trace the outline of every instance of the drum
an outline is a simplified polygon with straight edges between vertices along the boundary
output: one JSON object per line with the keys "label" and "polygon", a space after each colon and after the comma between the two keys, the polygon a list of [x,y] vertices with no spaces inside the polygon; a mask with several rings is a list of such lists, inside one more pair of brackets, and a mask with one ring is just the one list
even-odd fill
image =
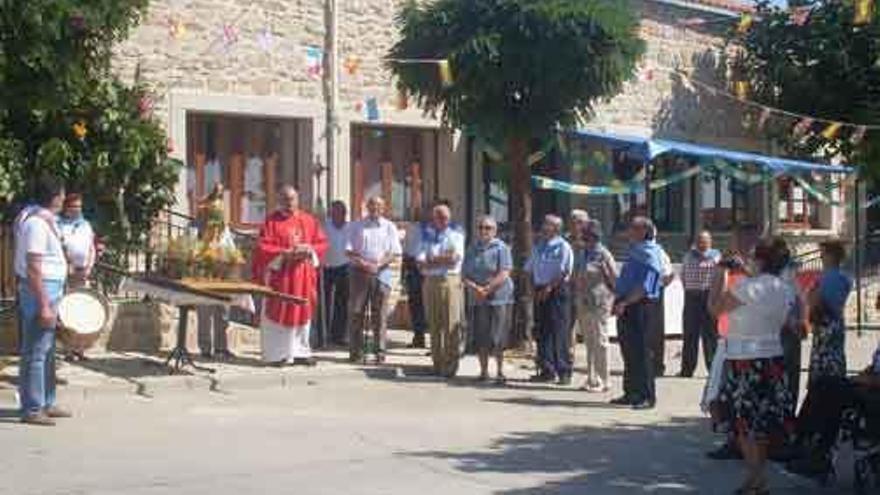
{"label": "drum", "polygon": [[96,291],[88,289],[76,289],[64,295],[58,305],[57,314],[58,314],[59,330],[58,338],[68,350],[83,352],[95,344],[99,338],[100,334],[109,323],[110,313],[109,303],[105,297]]}

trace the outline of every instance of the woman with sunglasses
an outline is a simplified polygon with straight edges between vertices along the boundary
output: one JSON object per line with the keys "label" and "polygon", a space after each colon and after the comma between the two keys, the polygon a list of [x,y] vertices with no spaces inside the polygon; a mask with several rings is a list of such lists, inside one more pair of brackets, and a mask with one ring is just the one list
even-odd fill
{"label": "woman with sunglasses", "polygon": [[466,252],[463,268],[464,284],[472,293],[472,307],[470,326],[474,333],[475,344],[479,359],[481,372],[479,380],[489,381],[488,364],[490,354],[495,357],[497,365],[496,383],[501,384],[506,380],[503,371],[503,354],[509,331],[514,288],[510,275],[512,268],[512,257],[510,249],[504,242],[497,238],[497,223],[491,216],[485,216],[479,220],[477,239]]}

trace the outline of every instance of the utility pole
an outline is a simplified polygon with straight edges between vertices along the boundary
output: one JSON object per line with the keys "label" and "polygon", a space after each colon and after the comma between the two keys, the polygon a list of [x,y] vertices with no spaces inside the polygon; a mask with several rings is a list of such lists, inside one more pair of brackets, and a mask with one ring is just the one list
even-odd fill
{"label": "utility pole", "polygon": [[339,130],[338,119],[338,104],[339,94],[338,85],[339,71],[337,35],[338,29],[338,0],[325,0],[325,16],[326,34],[325,38],[324,89],[326,104],[326,125],[324,133],[326,148],[326,158],[324,166],[327,172],[326,199],[328,203],[332,200],[335,193],[334,182],[338,165],[337,154],[337,139]]}

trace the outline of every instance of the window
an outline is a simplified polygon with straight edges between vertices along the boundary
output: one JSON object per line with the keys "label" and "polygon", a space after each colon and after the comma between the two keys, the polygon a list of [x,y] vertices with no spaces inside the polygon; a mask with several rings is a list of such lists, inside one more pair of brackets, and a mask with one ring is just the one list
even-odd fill
{"label": "window", "polygon": [[436,131],[413,128],[356,125],[352,129],[352,181],[353,185],[352,218],[360,218],[366,210],[366,201],[373,196],[380,196],[385,200],[388,217],[396,221],[417,221],[416,214],[425,200],[426,182],[433,181],[426,175],[435,168],[426,166],[436,160]]}
{"label": "window", "polygon": [[235,226],[256,226],[264,221],[267,213],[274,209],[276,189],[283,182],[296,183],[299,134],[298,121],[206,114],[189,114],[187,120],[188,157],[187,164],[187,192],[191,215],[195,216],[199,204],[218,182],[224,184],[227,216],[230,223]]}
{"label": "window", "polygon": [[[831,207],[821,202],[794,179],[789,177],[782,177],[777,180],[778,194],[778,219],[783,228],[818,229],[831,227]],[[817,190],[827,192],[827,196],[834,201],[840,197],[836,189],[829,187],[832,183],[830,179],[823,177],[811,179],[812,183]]]}
{"label": "window", "polygon": [[700,211],[703,227],[713,231],[726,231],[734,227],[755,226],[760,225],[762,199],[761,190],[761,184],[750,185],[739,182],[723,173],[704,170],[700,177]]}

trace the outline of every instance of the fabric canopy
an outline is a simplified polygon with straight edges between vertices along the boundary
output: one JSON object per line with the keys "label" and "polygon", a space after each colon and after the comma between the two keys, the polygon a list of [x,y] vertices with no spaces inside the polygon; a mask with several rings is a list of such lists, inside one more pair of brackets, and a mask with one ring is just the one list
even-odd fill
{"label": "fabric canopy", "polygon": [[575,135],[604,141],[616,148],[624,150],[630,154],[647,161],[667,153],[672,153],[744,163],[749,163],[761,166],[773,173],[805,173],[848,174],[857,173],[855,167],[824,164],[737,151],[733,151],[715,147],[671,140],[627,136],[588,130],[578,130]]}

